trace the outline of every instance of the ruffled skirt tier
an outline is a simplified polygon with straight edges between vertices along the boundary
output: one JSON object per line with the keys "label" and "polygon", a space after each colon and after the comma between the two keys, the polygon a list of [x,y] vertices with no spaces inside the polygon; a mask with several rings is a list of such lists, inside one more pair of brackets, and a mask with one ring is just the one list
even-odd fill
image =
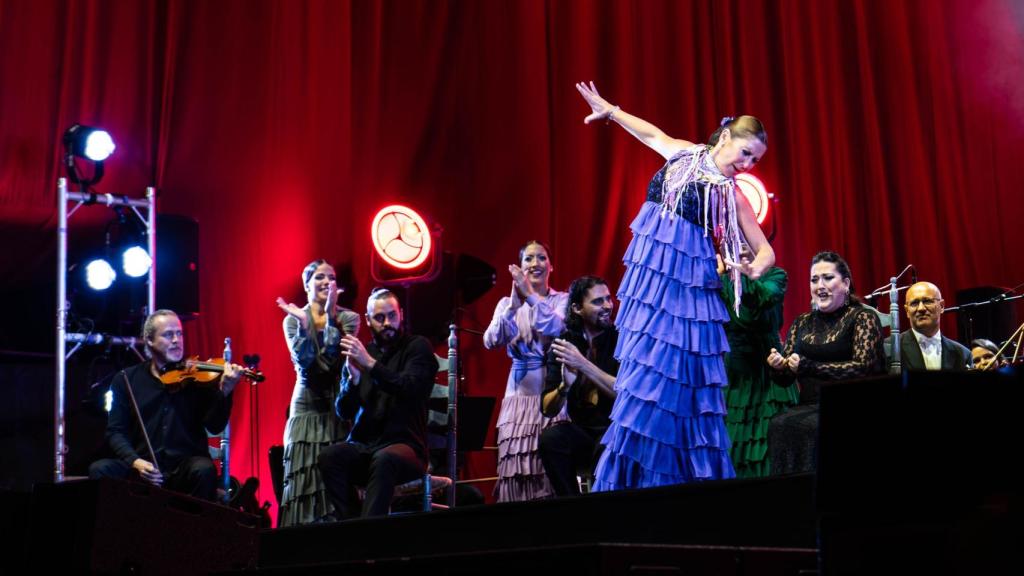
{"label": "ruffled skirt tier", "polygon": [[496,500],[500,502],[531,500],[553,496],[554,492],[545,473],[539,454],[539,439],[543,430],[553,424],[567,419],[564,412],[554,418],[546,418],[541,414],[540,394],[515,394],[506,396],[502,401],[497,423],[498,458],[497,469],[498,480],[495,487]]}
{"label": "ruffled skirt tier", "polygon": [[728,383],[722,355],[729,350],[723,326],[730,319],[718,293],[719,287],[713,243],[700,227],[677,216],[663,215],[660,205],[647,201],[631,225],[634,236],[624,256],[626,270],[617,295],[621,303],[616,323],[620,333],[615,356],[621,361],[616,385],[617,395],[611,416],[612,424],[601,441],[606,446],[595,472],[595,490],[648,487],[702,480],[731,478],[735,475],[729,456],[730,441],[725,426],[726,405],[723,392]]}
{"label": "ruffled skirt tier", "polygon": [[[318,467],[318,456],[322,449],[347,437],[348,430],[330,409],[319,398],[312,402],[315,393],[298,384],[296,393],[301,399],[292,398],[292,415],[287,422],[284,435],[284,475],[282,501],[279,510],[278,526],[291,526],[311,523],[323,518],[333,510]],[[319,409],[311,411],[303,411],[314,407]]]}

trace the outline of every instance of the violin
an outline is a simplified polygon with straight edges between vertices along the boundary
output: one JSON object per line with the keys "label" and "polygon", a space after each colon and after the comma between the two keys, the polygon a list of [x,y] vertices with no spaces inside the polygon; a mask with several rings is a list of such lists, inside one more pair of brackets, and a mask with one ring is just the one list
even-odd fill
{"label": "violin", "polygon": [[[161,382],[169,386],[178,386],[187,384],[210,385],[215,384],[224,372],[225,360],[221,358],[213,358],[206,361],[201,361],[195,356],[174,364],[168,364],[159,370]],[[261,382],[265,380],[265,376],[260,371],[247,368],[242,368],[242,375],[255,382]]]}

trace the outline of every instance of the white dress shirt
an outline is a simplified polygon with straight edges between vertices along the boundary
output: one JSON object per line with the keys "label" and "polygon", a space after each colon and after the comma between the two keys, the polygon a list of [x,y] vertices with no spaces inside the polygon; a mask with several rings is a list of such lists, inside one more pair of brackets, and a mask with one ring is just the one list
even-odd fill
{"label": "white dress shirt", "polygon": [[918,342],[925,364],[927,370],[940,370],[942,366],[942,342],[941,331],[937,331],[934,336],[928,337],[918,332],[912,328],[912,331]]}

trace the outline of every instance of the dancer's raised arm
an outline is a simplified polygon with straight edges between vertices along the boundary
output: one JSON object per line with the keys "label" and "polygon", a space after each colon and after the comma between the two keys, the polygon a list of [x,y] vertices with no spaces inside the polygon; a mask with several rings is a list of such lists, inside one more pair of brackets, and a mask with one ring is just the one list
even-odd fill
{"label": "dancer's raised arm", "polygon": [[593,82],[588,83],[577,83],[576,87],[593,112],[583,120],[588,124],[597,120],[614,121],[646,145],[657,152],[667,160],[683,149],[693,147],[693,143],[685,140],[673,138],[669,136],[656,126],[638,117],[624,111],[618,106],[614,106],[599,94]]}

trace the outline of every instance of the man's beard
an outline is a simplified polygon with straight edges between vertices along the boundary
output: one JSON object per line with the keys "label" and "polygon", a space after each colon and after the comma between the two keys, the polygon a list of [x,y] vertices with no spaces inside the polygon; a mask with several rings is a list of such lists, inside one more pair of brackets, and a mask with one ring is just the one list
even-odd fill
{"label": "man's beard", "polygon": [[384,328],[374,333],[374,339],[377,344],[381,346],[386,346],[391,344],[398,340],[402,333],[402,329],[400,325],[398,328],[390,327]]}

